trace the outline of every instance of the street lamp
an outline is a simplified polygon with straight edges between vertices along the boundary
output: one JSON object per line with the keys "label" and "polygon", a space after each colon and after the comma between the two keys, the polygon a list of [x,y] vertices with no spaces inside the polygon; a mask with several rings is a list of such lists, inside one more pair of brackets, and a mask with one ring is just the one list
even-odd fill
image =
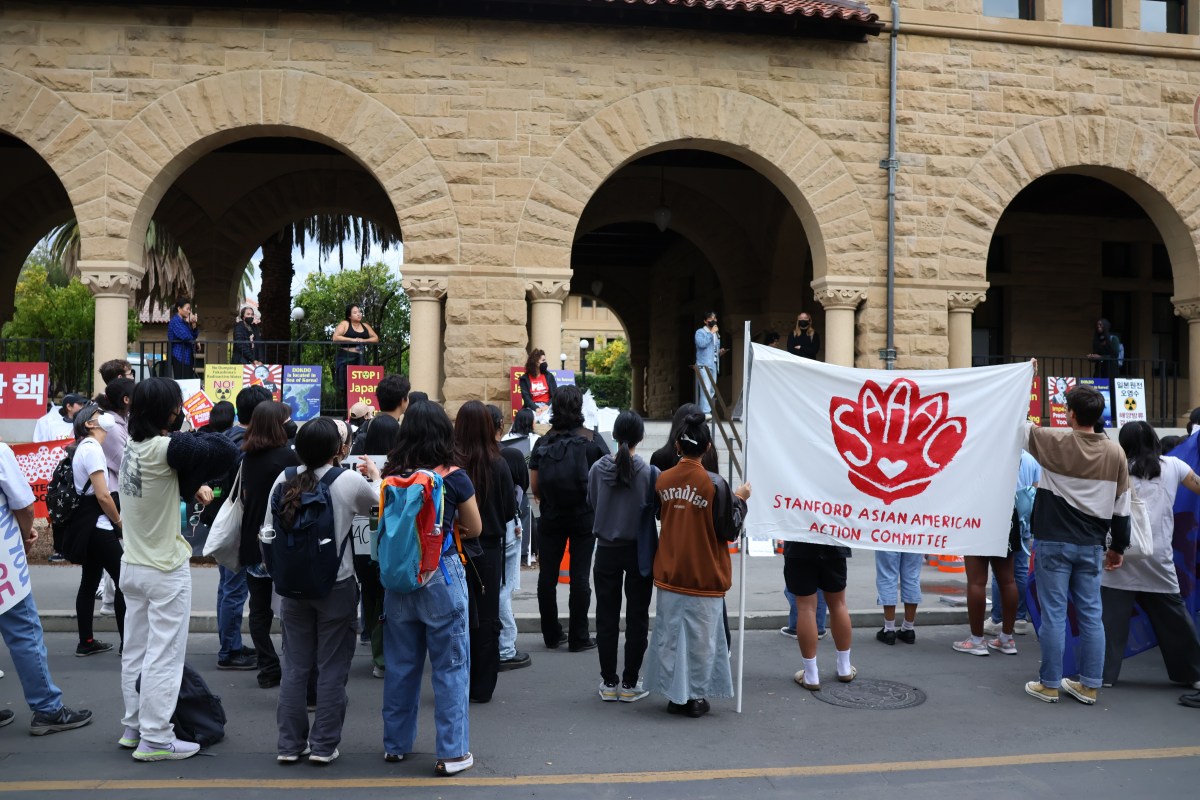
{"label": "street lamp", "polygon": [[567,359],[567,354],[564,352],[560,354],[560,369],[565,371],[566,367],[565,363]]}
{"label": "street lamp", "polygon": [[590,346],[589,340],[585,338],[581,338],[579,341],[581,373],[582,375],[581,380],[586,386],[586,364],[587,352]]}

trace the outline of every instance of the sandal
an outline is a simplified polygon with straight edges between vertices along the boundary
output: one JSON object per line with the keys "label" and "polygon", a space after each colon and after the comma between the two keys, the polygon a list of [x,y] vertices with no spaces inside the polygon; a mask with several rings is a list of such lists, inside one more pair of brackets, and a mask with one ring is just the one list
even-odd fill
{"label": "sandal", "polygon": [[474,762],[472,753],[467,753],[461,760],[442,760],[440,759],[436,762],[435,771],[437,775],[445,777],[451,776],[469,769],[473,766]]}

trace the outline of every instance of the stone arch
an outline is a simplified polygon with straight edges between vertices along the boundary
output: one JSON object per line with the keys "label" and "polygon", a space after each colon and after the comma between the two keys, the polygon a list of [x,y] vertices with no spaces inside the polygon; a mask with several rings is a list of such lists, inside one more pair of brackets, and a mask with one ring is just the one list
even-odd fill
{"label": "stone arch", "polygon": [[870,275],[875,238],[869,214],[856,183],[832,149],[797,118],[769,102],[738,91],[714,87],[686,86],[646,90],[622,99],[598,111],[567,136],[539,174],[525,201],[518,230],[515,263],[518,267],[569,268],[571,247],[577,222],[590,197],[617,169],[646,154],[679,147],[709,150],[738,159],[767,177],[786,197],[801,219],[813,250],[814,275]]}
{"label": "stone arch", "polygon": [[157,205],[170,185],[203,154],[231,142],[258,136],[291,136],[321,142],[348,154],[379,182],[390,198],[405,238],[407,263],[441,264],[458,262],[458,225],[448,187],[434,159],[403,118],[379,101],[346,84],[313,74],[292,70],[263,70],[228,73],[188,83],[161,97],[129,121],[112,144],[108,175],[108,237],[84,241],[85,257],[139,263],[142,236]]}
{"label": "stone arch", "polygon": [[1094,116],[1065,116],[1046,120],[1021,128],[998,143],[980,159],[960,187],[944,223],[940,249],[940,278],[953,281],[983,282],[986,278],[987,255],[994,230],[1005,210],[1018,193],[1037,178],[1056,172],[1069,172],[1102,179],[1125,192],[1143,207],[1162,235],[1174,272],[1175,296],[1189,298],[1200,294],[1200,170],[1183,152],[1161,136],[1124,120]]}

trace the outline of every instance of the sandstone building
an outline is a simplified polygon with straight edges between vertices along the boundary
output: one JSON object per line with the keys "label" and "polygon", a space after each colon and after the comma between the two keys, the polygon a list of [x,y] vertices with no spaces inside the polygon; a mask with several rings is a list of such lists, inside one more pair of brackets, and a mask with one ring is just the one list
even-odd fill
{"label": "sandstone building", "polygon": [[[143,274],[140,243],[152,216],[181,240],[196,274],[197,304],[212,336],[231,322],[240,268],[268,234],[295,218],[335,209],[368,216],[404,238],[404,282],[412,302],[412,384],[449,402],[506,398],[508,365],[520,364],[529,344],[560,354],[563,298],[598,293],[628,332],[635,375],[634,405],[660,416],[689,395],[690,337],[704,311],[716,308],[734,355],[724,366],[726,391],[740,382],[742,322],[786,332],[799,309],[812,312],[831,362],[879,367],[888,332],[888,154],[893,9],[845,0],[407,0],[262,0],[134,3],[41,1],[0,4],[0,318],[11,312],[12,287],[24,256],[51,226],[75,216],[81,225],[83,279],[97,296],[96,361],[122,354],[128,294]],[[1200,0],[900,0],[895,83],[894,347],[899,368],[937,368],[1014,355],[1083,357],[1097,316],[1107,315],[1127,344],[1128,371],[1145,376],[1157,401],[1179,394],[1170,414],[1199,404],[1200,326]]]}

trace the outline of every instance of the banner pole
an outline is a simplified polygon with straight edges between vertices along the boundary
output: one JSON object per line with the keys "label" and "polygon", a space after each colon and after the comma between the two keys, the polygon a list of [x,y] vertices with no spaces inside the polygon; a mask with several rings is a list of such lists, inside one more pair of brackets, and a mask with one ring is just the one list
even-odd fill
{"label": "banner pole", "polygon": [[[742,713],[744,676],[746,615],[746,582],[748,547],[748,538],[743,527],[739,534],[740,549],[739,605],[738,616],[739,621],[736,702],[736,713]],[[743,383],[741,396],[743,429],[741,463],[741,480],[745,483],[747,463],[746,458],[747,433],[748,427],[746,423],[748,407],[747,389],[749,382],[751,343],[751,323],[746,319],[744,327]]]}

